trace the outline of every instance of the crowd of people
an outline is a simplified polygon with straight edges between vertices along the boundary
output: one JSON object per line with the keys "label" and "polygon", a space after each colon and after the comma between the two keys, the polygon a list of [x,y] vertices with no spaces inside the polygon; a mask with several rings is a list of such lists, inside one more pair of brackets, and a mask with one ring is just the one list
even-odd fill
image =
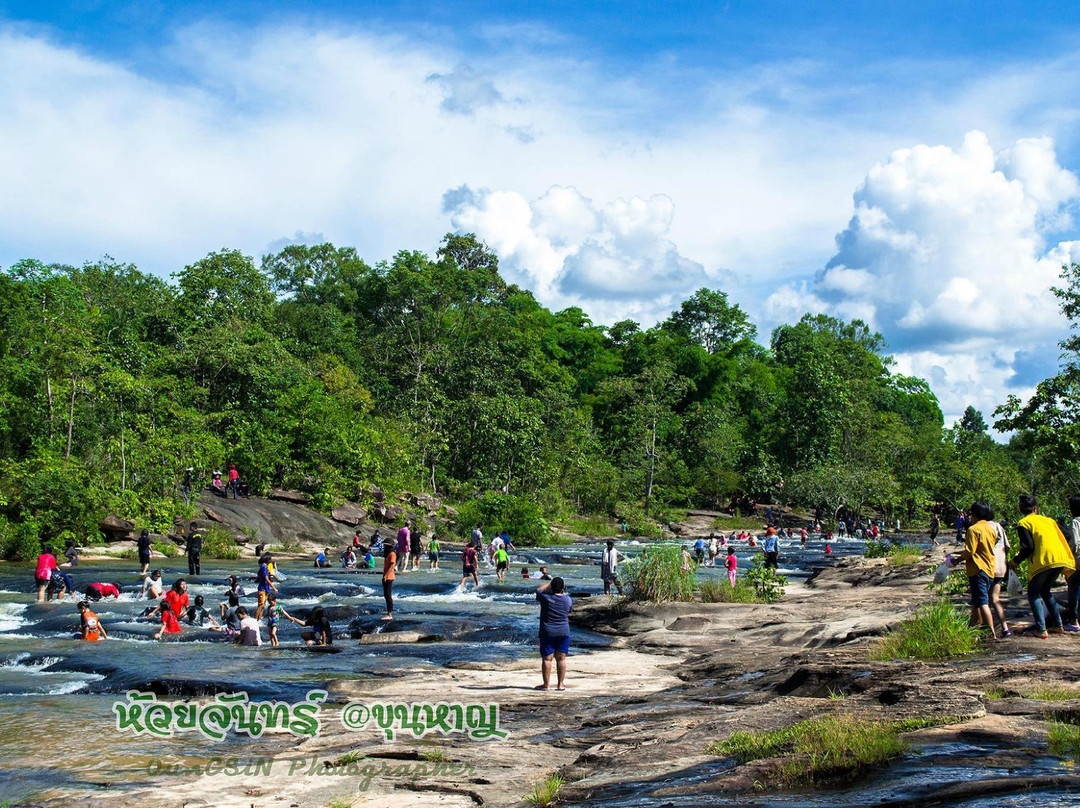
{"label": "crowd of people", "polygon": [[[1027,595],[1033,622],[1023,633],[1046,639],[1050,633],[1080,632],[1080,575],[1075,575],[1077,544],[1080,539],[1080,495],[1069,500],[1073,524],[1064,532],[1053,519],[1040,515],[1036,499],[1026,495],[1019,500],[1018,544],[1014,557],[1006,531],[986,503],[976,502],[955,521],[964,544],[962,551],[946,555],[946,567],[964,565],[969,584],[972,625],[982,625],[990,635],[1007,637],[1012,634],[1000,597],[1009,575],[1026,562],[1028,575]],[[189,600],[187,579],[179,576],[167,588],[160,569],[150,570],[151,544],[149,532],[143,529],[136,544],[143,581],[130,593],[150,602],[141,617],[159,624],[152,636],[156,640],[183,632],[183,624],[221,633],[241,645],[262,646],[264,626],[269,645],[278,646],[278,626],[285,620],[304,628],[300,638],[309,645],[333,646],[333,629],[323,607],[316,606],[305,619],[290,614],[278,601],[278,581],[284,578],[271,555],[260,546],[257,570],[249,581],[254,584],[255,606],[252,611],[240,602],[247,594],[239,576],[232,575],[214,614],[207,607],[202,593]],[[419,570],[426,553],[428,570],[439,570],[440,544],[436,535],[428,539],[408,521],[390,538],[384,539],[378,530],[366,542],[357,530],[350,544],[336,554],[327,546],[313,559],[316,569],[336,566],[334,555],[342,568],[375,571],[381,555],[385,621],[394,620],[393,588],[398,574]],[[724,567],[729,584],[735,587],[738,571],[737,546],[760,547],[765,567],[777,568],[784,539],[805,544],[812,530],[826,539],[825,553],[834,534],[815,522],[795,529],[770,524],[760,536],[746,530],[700,536],[682,548],[683,568]],[[554,669],[556,689],[564,689],[572,602],[562,578],[552,576],[545,565],[533,571],[522,565],[521,579],[542,581],[535,594],[541,610],[539,637],[542,661],[542,688],[549,688]],[[481,587],[480,566],[485,563],[498,583],[506,581],[515,547],[506,530],[486,541],[480,525],[473,529],[461,553],[462,570],[458,590]],[[38,601],[77,596],[69,568],[78,565],[78,549],[69,541],[60,564],[51,546],[44,546],[34,572]],[[108,639],[108,634],[91,605],[109,598],[119,598],[125,589],[119,581],[90,583],[78,605],[81,638],[91,643]],[[618,569],[626,557],[608,539],[598,561],[604,594],[623,593]],[[876,537],[884,530],[879,522],[839,519],[836,534]],[[201,575],[201,534],[193,528],[186,536],[189,576]],[[1065,607],[1061,609],[1052,590],[1061,577],[1067,580]]]}

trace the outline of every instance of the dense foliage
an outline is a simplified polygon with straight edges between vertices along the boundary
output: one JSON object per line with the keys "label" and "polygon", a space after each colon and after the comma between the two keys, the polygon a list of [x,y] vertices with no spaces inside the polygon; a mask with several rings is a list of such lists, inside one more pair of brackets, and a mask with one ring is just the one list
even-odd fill
{"label": "dense foliage", "polygon": [[647,330],[630,321],[598,326],[577,308],[552,313],[525,291],[502,281],[495,256],[470,235],[448,235],[434,257],[407,251],[372,267],[350,248],[293,245],[257,263],[235,250],[215,252],[176,272],[171,283],[110,259],[75,268],[22,260],[0,276],[0,542],[23,553],[30,525],[52,538],[67,530],[84,539],[94,537],[98,518],[110,511],[162,529],[187,503],[180,489],[188,466],[201,487],[212,470],[234,461],[253,492],[300,486],[324,509],[342,498],[359,498],[372,482],[391,490],[436,491],[479,520],[512,519],[523,532],[546,531],[546,519],[571,513],[607,514],[642,530],[669,507],[723,506],[740,494],[819,506],[828,519],[839,509],[918,518],[934,502],[963,508],[977,495],[1008,504],[1024,481],[1012,457],[986,435],[980,420],[945,431],[937,401],[925,382],[892,373],[882,340],[862,323],[815,316],[778,328],[762,346],[746,313],[719,291],[700,289],[664,322]]}

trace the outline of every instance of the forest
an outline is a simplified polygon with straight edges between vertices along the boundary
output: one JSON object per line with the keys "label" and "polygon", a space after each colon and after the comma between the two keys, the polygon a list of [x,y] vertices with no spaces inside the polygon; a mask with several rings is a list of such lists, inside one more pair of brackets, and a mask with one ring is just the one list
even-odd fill
{"label": "forest", "polygon": [[[937,400],[925,381],[894,373],[884,340],[863,323],[810,314],[760,340],[749,316],[722,291],[701,288],[654,328],[628,320],[600,326],[575,307],[554,313],[500,276],[497,257],[472,235],[449,234],[434,256],[407,250],[372,266],[349,247],[292,245],[257,262],[233,249],[212,253],[164,279],[108,258],[76,267],[23,260],[0,273],[0,550],[9,559],[33,553],[41,539],[96,540],[98,519],[110,512],[162,530],[190,506],[180,489],[188,467],[202,486],[213,471],[234,462],[254,494],[277,488],[303,488],[324,511],[342,499],[363,500],[369,487],[434,493],[470,514],[502,514],[526,532],[571,515],[611,516],[646,534],[680,508],[717,507],[741,496],[820,509],[829,518],[842,509],[917,525],[937,506],[945,517],[980,497],[1009,515],[1020,491],[1033,491],[1057,507],[1077,489],[1077,354],[1080,338],[1063,343],[1067,361],[1030,401],[1006,399],[995,425],[1013,433],[1008,445],[991,439],[984,416],[970,407],[956,427],[946,428]],[[1080,266],[1063,270],[1062,311],[1074,323],[1080,312]]]}

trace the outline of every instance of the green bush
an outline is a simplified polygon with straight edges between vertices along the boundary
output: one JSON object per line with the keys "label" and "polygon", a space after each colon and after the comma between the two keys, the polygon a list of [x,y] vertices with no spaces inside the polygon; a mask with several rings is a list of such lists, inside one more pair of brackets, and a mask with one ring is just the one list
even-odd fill
{"label": "green bush", "polygon": [[459,535],[467,537],[475,526],[482,525],[488,535],[506,529],[517,547],[552,543],[552,532],[538,505],[528,498],[494,492],[488,492],[478,498],[466,501],[460,508],[456,526]]}
{"label": "green bush", "polygon": [[913,617],[885,636],[870,652],[870,658],[880,660],[903,659],[917,659],[936,660],[973,653],[978,648],[979,634],[977,629],[968,625],[968,616],[945,599],[920,607]]}
{"label": "green bush", "polygon": [[864,558],[885,558],[889,553],[891,545],[887,540],[877,541],[869,538],[865,543]]}
{"label": "green bush", "polygon": [[170,541],[160,541],[152,543],[152,548],[168,558],[175,558],[181,554],[180,548],[174,543]]}
{"label": "green bush", "polygon": [[202,554],[209,558],[235,560],[240,558],[240,551],[232,534],[223,528],[216,526],[212,526],[204,532]]}
{"label": "green bush", "polygon": [[755,555],[745,577],[753,588],[756,595],[761,602],[770,603],[783,597],[787,583],[786,577],[777,574],[775,569],[764,565],[764,555],[760,553]]}
{"label": "green bush", "polygon": [[626,562],[620,566],[618,572],[623,589],[630,600],[656,603],[693,600],[695,592],[695,572],[693,568],[686,570],[682,569],[683,559],[681,548],[673,546],[649,547],[647,554]]}
{"label": "green bush", "polygon": [[627,524],[629,535],[637,537],[658,538],[663,535],[662,527],[656,522],[648,517],[643,510],[635,505],[625,504],[618,504],[617,509],[617,517]]}
{"label": "green bush", "polygon": [[622,534],[621,525],[606,516],[571,516],[562,520],[562,525],[567,531],[581,536],[598,537],[615,537]]}
{"label": "green bush", "polygon": [[42,546],[40,539],[40,525],[34,521],[28,521],[20,523],[10,523],[5,519],[0,524],[0,555],[3,559],[13,561],[34,561],[40,553]]}

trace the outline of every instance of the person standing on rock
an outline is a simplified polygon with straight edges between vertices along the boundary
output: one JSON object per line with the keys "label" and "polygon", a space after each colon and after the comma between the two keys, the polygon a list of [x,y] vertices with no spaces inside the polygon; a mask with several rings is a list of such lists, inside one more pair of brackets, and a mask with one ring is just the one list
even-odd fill
{"label": "person standing on rock", "polygon": [[151,541],[148,529],[143,528],[141,531],[138,541],[138,559],[141,566],[140,575],[147,576],[151,559]]}
{"label": "person standing on rock", "polygon": [[233,499],[238,499],[240,482],[238,472],[234,464],[230,463],[228,473],[229,480],[228,485],[229,490],[231,490]]}
{"label": "person standing on rock", "polygon": [[540,586],[536,592],[536,598],[540,605],[539,643],[541,660],[542,685],[537,686],[537,690],[549,690],[552,665],[554,659],[557,679],[556,689],[560,691],[565,690],[566,661],[569,650],[570,631],[568,616],[572,609],[572,600],[564,591],[565,585],[562,577],[556,577]]}
{"label": "person standing on rock", "polygon": [[617,567],[620,559],[613,540],[608,540],[601,561],[601,575],[605,594],[610,596],[613,583],[621,596],[622,593],[621,586],[618,580]]}
{"label": "person standing on rock", "polygon": [[1011,565],[1014,570],[1024,561],[1028,560],[1029,582],[1027,592],[1034,623],[1023,633],[1043,639],[1048,637],[1048,628],[1057,633],[1064,633],[1059,607],[1051,590],[1059,575],[1064,574],[1068,578],[1075,573],[1076,566],[1074,557],[1063,534],[1055,521],[1039,514],[1037,501],[1032,495],[1023,495],[1019,497],[1018,508],[1023,517],[1018,524],[1019,550]]}
{"label": "person standing on rock", "polygon": [[955,556],[955,561],[964,561],[969,584],[971,612],[970,625],[975,626],[980,624],[986,626],[992,637],[996,637],[990,603],[990,589],[993,583],[995,567],[995,558],[994,547],[998,536],[988,520],[990,514],[989,507],[984,503],[975,501],[970,508],[971,524],[966,530],[964,550]]}
{"label": "person standing on rock", "polygon": [[940,519],[936,513],[931,513],[929,532],[931,544],[935,544],[940,528]]}
{"label": "person standing on rock", "polygon": [[189,575],[193,576],[201,574],[201,553],[203,542],[203,533],[192,526],[186,540],[186,545],[189,570]]}
{"label": "person standing on rock", "polygon": [[410,533],[409,560],[409,565],[411,570],[416,571],[420,571],[420,562],[423,546],[421,529],[418,527]]}
{"label": "person standing on rock", "polygon": [[407,521],[403,527],[399,529],[397,535],[396,556],[400,565],[399,570],[403,572],[406,571],[411,538],[410,529],[410,523]]}
{"label": "person standing on rock", "polygon": [[397,555],[394,546],[391,542],[386,542],[384,546],[384,567],[382,580],[383,592],[386,608],[386,614],[381,620],[388,621],[393,619],[393,598],[392,593],[394,584],[397,559]]}

